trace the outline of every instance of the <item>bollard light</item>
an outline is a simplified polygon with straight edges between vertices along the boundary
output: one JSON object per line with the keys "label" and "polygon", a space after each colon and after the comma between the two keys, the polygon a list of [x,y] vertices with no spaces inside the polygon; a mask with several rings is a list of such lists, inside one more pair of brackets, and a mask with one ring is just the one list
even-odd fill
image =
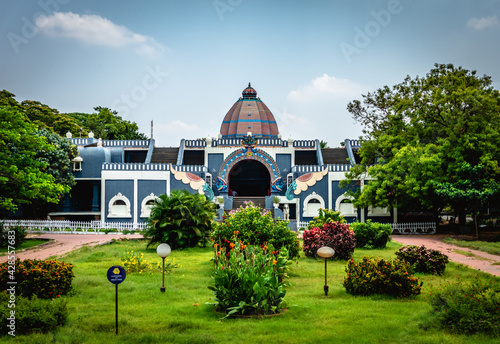
{"label": "bollard light", "polygon": [[333,248],[326,246],[322,246],[324,247],[319,248],[317,252],[318,256],[322,257],[324,259],[325,263],[325,283],[324,288],[325,296],[329,295],[328,294],[328,290],[329,290],[327,283],[327,259],[332,257],[335,253],[335,251]]}
{"label": "bollard light", "polygon": [[165,292],[165,285],[164,281],[165,269],[165,258],[169,256],[171,252],[171,249],[169,245],[165,243],[161,243],[157,248],[157,254],[162,258],[163,262],[163,270],[162,283],[161,292]]}

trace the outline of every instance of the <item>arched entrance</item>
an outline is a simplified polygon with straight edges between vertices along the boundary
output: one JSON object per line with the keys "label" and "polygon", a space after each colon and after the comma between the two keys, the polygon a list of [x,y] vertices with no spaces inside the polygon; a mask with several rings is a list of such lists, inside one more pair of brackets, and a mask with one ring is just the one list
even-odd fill
{"label": "arched entrance", "polygon": [[268,169],[263,164],[256,160],[249,159],[247,160],[243,160],[237,163],[231,170],[229,174],[229,189],[236,193],[237,196],[264,196],[268,195],[270,188],[270,177]]}

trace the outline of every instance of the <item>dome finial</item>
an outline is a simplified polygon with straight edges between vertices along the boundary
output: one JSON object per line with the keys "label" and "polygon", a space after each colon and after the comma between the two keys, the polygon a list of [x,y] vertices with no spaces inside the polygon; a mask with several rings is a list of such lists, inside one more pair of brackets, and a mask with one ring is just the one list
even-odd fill
{"label": "dome finial", "polygon": [[249,81],[248,86],[249,87],[251,87],[251,83]]}
{"label": "dome finial", "polygon": [[255,89],[251,87],[251,83],[249,82],[248,86],[242,93],[243,99],[254,98],[256,98],[257,93]]}

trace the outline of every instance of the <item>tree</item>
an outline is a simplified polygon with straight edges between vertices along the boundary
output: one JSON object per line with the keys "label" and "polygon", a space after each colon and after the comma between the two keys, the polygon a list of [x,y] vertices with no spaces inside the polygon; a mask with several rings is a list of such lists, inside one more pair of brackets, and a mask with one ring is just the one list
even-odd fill
{"label": "tree", "polygon": [[46,138],[36,134],[37,128],[25,116],[14,107],[0,107],[0,162],[0,209],[11,211],[17,210],[20,204],[29,204],[36,200],[45,202],[58,203],[61,197],[70,190],[70,186],[58,183],[53,175],[45,172],[49,166],[48,162],[44,161],[37,156],[37,151],[43,151],[50,152],[56,150],[55,146],[48,143]]}
{"label": "tree", "polygon": [[95,137],[110,140],[132,140],[137,139],[142,140],[148,138],[143,134],[138,132],[138,128],[137,123],[124,120],[119,116],[117,112],[105,107],[95,107],[94,109],[97,113],[92,114],[87,117],[84,124],[86,128],[94,133]]}
{"label": "tree", "polygon": [[[370,179],[362,190],[358,190],[355,205],[360,206],[418,206],[438,213],[445,203],[442,195],[435,192],[435,183],[443,183],[458,177],[462,166],[466,163],[472,166],[482,165],[485,179],[491,181],[498,181],[500,177],[499,161],[500,157],[500,93],[491,86],[492,82],[489,76],[478,77],[475,72],[448,65],[437,64],[424,78],[417,77],[412,79],[408,76],[403,82],[390,88],[386,86],[364,96],[363,102],[356,100],[349,103],[346,109],[353,114],[354,119],[364,125],[362,144],[359,154],[362,162],[354,167],[346,175],[347,179],[342,182],[343,186],[351,185],[354,180]],[[456,210],[460,205],[455,204]]]}
{"label": "tree", "polygon": [[500,195],[500,184],[493,180],[487,180],[484,176],[484,168],[482,165],[472,166],[466,163],[462,166],[458,178],[453,178],[452,182],[435,183],[435,190],[436,194],[443,198],[449,205],[458,205],[464,208],[468,206],[474,216],[474,220],[476,233],[476,237],[479,238],[478,225],[478,216],[489,201]]}

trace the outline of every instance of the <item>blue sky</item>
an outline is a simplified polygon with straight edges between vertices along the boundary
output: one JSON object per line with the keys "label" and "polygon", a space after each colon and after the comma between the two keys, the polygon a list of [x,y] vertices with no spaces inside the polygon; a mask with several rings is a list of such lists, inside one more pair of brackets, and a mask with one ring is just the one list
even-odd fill
{"label": "blue sky", "polygon": [[66,0],[14,1],[0,0],[0,87],[15,94],[17,100],[37,100],[63,112],[79,112],[92,113],[95,106],[111,107],[123,118],[137,123],[141,131],[149,136],[152,119],[157,146],[178,146],[181,138],[193,139],[218,135],[224,116],[250,81],[275,116],[283,138],[324,140],[334,147],[346,138],[357,138],[363,129],[346,110],[347,103],[381,87],[401,83],[406,76],[423,76],[437,63],[450,63],[491,76],[496,88],[500,88],[500,0],[398,0],[349,1],[244,0],[86,1]]}

